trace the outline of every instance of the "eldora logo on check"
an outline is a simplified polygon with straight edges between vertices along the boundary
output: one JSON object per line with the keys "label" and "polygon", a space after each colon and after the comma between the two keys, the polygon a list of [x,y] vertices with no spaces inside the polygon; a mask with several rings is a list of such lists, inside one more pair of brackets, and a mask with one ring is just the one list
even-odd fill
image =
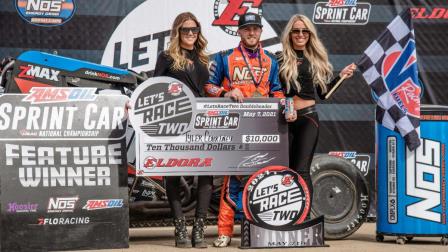
{"label": "eldora logo on check", "polygon": [[131,98],[134,110],[131,116],[132,125],[151,137],[155,137],[178,136],[188,131],[191,122],[193,111],[194,96],[186,85],[175,79],[167,77],[157,77],[150,79],[139,86],[133,94]]}
{"label": "eldora logo on check", "polygon": [[310,209],[310,196],[308,188],[304,180],[295,171],[283,166],[268,166],[258,171],[250,177],[245,187],[243,194],[243,207],[246,218],[250,221],[255,223],[260,226],[268,228],[283,227],[302,223],[305,219]]}

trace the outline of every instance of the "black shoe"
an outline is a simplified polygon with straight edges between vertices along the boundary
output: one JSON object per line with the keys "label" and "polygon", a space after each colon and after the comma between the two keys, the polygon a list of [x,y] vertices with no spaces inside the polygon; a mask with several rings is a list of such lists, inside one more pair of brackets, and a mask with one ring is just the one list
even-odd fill
{"label": "black shoe", "polygon": [[204,237],[204,231],[206,227],[204,224],[205,220],[205,218],[196,218],[194,221],[193,229],[192,230],[192,240],[191,242],[193,247],[198,248],[207,248],[207,243]]}
{"label": "black shoe", "polygon": [[175,218],[174,220],[175,234],[175,245],[176,247],[185,248],[191,247],[190,241],[189,241],[188,237],[188,233],[187,231],[185,218],[184,217],[182,218]]}

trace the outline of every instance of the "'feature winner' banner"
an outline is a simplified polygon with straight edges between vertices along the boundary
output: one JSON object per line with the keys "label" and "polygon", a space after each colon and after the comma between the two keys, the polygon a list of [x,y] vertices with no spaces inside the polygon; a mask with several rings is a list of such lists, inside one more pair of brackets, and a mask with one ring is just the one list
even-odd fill
{"label": "'feature winner' banner", "polygon": [[128,217],[126,177],[126,144],[125,135],[127,124],[125,105],[128,100],[126,96],[104,96],[95,94],[95,89],[85,88],[45,88],[32,88],[30,94],[7,94],[0,96],[0,128],[1,222],[0,232],[2,249],[9,251],[55,250],[128,247]]}
{"label": "'feature winner' banner", "polygon": [[288,165],[288,150],[287,125],[278,99],[272,98],[245,99],[244,103],[236,103],[229,99],[217,98],[195,98],[187,86],[175,79],[167,77],[157,77],[146,81],[137,88],[131,97],[132,111],[130,117],[132,124],[137,131],[137,175],[141,176],[154,175],[168,176],[173,175],[224,175],[251,174],[263,167],[270,165]]}

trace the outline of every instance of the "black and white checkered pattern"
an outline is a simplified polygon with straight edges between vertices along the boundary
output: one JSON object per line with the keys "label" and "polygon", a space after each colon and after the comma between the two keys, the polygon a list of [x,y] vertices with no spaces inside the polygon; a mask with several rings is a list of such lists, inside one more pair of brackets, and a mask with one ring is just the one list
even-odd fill
{"label": "black and white checkered pattern", "polygon": [[413,31],[410,9],[404,11],[389,24],[386,29],[365,51],[361,58],[357,63],[358,66],[368,84],[378,98],[377,105],[376,118],[377,122],[381,124],[385,127],[400,133],[404,137],[406,144],[410,150],[416,149],[420,144],[420,121],[418,117],[413,116],[402,110],[392,95],[386,84],[382,75],[382,67],[384,58],[392,51],[401,51],[411,39],[414,39],[414,29]]}

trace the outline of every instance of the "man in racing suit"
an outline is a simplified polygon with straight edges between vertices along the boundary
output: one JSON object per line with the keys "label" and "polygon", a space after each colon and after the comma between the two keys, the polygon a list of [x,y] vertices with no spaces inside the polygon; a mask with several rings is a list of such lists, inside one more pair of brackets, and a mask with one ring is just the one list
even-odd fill
{"label": "man in racing suit", "polygon": [[[262,33],[262,25],[260,16],[252,13],[247,13],[241,16],[238,25],[238,31],[241,41],[238,47],[218,53],[215,57],[210,66],[210,77],[205,87],[206,95],[214,97],[229,97],[238,102],[242,102],[244,97],[276,97],[283,98],[284,96],[278,76],[279,66],[274,55],[263,49],[259,41]],[[230,244],[233,231],[235,212],[240,212],[242,208],[241,205],[242,191],[244,187],[241,176],[225,176],[220,198],[220,203],[218,219],[218,239],[214,241],[214,247],[225,247]]]}

